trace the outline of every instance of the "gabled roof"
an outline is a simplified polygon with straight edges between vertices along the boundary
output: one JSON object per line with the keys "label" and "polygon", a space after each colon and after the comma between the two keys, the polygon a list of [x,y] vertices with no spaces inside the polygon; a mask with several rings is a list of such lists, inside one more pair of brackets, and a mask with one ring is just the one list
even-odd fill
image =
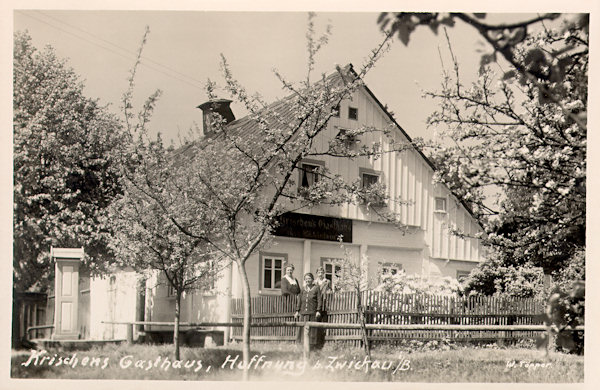
{"label": "gabled roof", "polygon": [[[237,135],[244,135],[249,141],[259,138],[261,134],[260,130],[255,120],[250,115],[234,120],[226,124],[226,129],[230,134]],[[287,96],[268,105],[263,109],[267,112],[276,113],[282,120],[291,122],[295,119],[291,104],[296,96],[292,94]],[[412,139],[409,135],[398,123],[390,113],[363,81],[361,86],[387,117],[408,141],[412,144]],[[333,85],[345,83],[339,70],[327,76],[324,81]],[[195,143],[184,146],[175,152],[177,155],[189,153],[196,147],[201,146]],[[414,147],[415,150],[432,170],[436,172],[436,168],[432,161],[419,149]],[[342,68],[341,72],[346,73],[350,73],[355,77],[359,77],[351,63]],[[448,189],[467,211],[473,217],[473,212],[469,205]],[[211,139],[216,135],[208,135],[204,139]]]}
{"label": "gabled roof", "polygon": [[[388,118],[396,127],[407,139],[412,144],[412,139],[404,129],[399,125],[395,119],[378,99],[365,83],[363,83],[363,87],[369,95],[385,114]],[[423,152],[419,148],[414,147],[414,149],[432,169],[432,170],[436,171],[437,170],[435,166]],[[451,193],[461,204],[467,211],[473,217],[473,212],[470,206],[463,200],[457,196],[449,189],[448,189]],[[356,75],[357,75],[353,68],[353,64],[348,64],[349,71]],[[479,221],[477,221],[480,226]]]}

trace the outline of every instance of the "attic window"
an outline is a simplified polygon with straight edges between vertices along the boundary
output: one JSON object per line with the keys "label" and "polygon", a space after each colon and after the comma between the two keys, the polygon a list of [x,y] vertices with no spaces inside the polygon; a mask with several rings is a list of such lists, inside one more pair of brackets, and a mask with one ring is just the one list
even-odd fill
{"label": "attic window", "polygon": [[446,198],[444,197],[436,197],[435,199],[434,212],[438,212],[443,213],[447,212],[447,205]]}
{"label": "attic window", "polygon": [[352,120],[358,120],[358,109],[353,107],[349,107],[348,110],[348,118]]}
{"label": "attic window", "polygon": [[332,108],[332,116],[335,117],[339,118],[340,116],[340,108],[341,110],[340,104],[339,104]]}

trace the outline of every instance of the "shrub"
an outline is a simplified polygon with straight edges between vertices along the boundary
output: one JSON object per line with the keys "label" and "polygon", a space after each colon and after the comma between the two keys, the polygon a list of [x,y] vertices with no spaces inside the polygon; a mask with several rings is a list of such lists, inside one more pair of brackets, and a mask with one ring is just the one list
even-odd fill
{"label": "shrub", "polygon": [[462,291],[460,284],[456,279],[450,277],[446,277],[430,280],[419,275],[408,275],[403,269],[395,275],[388,274],[382,275],[379,284],[374,290],[389,293],[396,293],[411,294],[416,293],[442,295],[456,295]]}
{"label": "shrub", "polygon": [[[577,326],[584,325],[585,297],[585,284],[582,280],[573,283],[570,289],[566,291],[558,288],[553,292],[548,300],[546,312],[543,315],[544,322],[550,327],[552,334],[556,336],[555,342],[557,349],[572,353],[583,354],[584,350],[584,332],[575,330]],[[547,347],[549,342],[547,333],[538,340],[538,347]]]}

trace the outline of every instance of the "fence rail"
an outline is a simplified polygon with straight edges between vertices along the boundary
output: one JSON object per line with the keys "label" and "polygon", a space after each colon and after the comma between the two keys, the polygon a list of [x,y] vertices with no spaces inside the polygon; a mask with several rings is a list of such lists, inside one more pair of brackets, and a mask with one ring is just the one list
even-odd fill
{"label": "fence rail", "polygon": [[[504,332],[509,331],[526,331],[549,332],[549,328],[544,325],[451,325],[429,324],[404,324],[400,325],[366,324],[365,326],[368,331],[424,330],[450,331],[460,333],[472,331],[500,331]],[[250,323],[251,329],[271,327],[276,328],[290,327],[304,333],[303,342],[303,352],[304,360],[308,358],[310,351],[310,347],[309,338],[310,328],[335,329],[343,329],[360,330],[362,325],[353,323],[328,323],[308,321],[301,321],[291,322],[288,321],[284,322],[276,322],[267,324],[263,323]],[[148,322],[144,321],[122,322],[107,321],[107,323],[127,325],[127,343],[133,343],[133,326],[141,324],[146,325],[158,324],[159,325],[172,325],[174,322]],[[231,327],[235,329],[243,327],[242,323],[236,322],[204,322],[200,323],[185,323],[191,327],[199,327],[218,326]],[[255,341],[270,340],[268,336],[261,335],[251,337]],[[344,336],[336,336],[335,340],[351,339],[350,337]],[[573,330],[580,331],[584,331],[584,326],[578,326]],[[296,341],[296,336],[280,340]]]}
{"label": "fence rail", "polygon": [[[394,294],[372,291],[365,291],[361,295],[366,324],[383,325],[441,325],[476,326],[460,332],[454,327],[428,327],[374,328],[369,330],[368,337],[371,343],[395,342],[407,339],[425,340],[446,338],[455,341],[488,341],[501,339],[507,342],[533,338],[543,331],[543,327],[528,327],[528,325],[541,325],[542,321],[537,317],[544,311],[544,304],[541,300],[529,299],[512,299],[492,297],[462,297],[440,296],[425,294]],[[279,322],[292,321],[295,310],[294,298],[278,296],[258,296],[252,298],[253,322],[264,324]],[[358,324],[357,294],[353,292],[328,293],[324,298],[325,312],[324,321],[333,324]],[[292,327],[283,327],[279,326],[267,327],[262,326],[251,330],[251,337],[258,341],[284,341],[293,339],[298,331]],[[357,345],[361,339],[360,329],[342,327],[328,328],[326,332],[326,341],[341,340]],[[232,299],[232,322],[241,322],[243,315],[243,304],[241,299]],[[241,339],[241,329],[233,328],[232,335],[233,339]]]}

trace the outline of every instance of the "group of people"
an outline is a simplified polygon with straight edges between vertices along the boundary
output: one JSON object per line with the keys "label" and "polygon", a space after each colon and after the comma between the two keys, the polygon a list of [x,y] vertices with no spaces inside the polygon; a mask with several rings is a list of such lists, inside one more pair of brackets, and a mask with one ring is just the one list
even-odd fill
{"label": "group of people", "polygon": [[[290,264],[285,267],[285,274],[282,278],[281,283],[281,292],[283,296],[291,296],[296,298],[296,307],[295,318],[300,318],[305,321],[326,321],[326,312],[323,303],[323,295],[328,292],[332,291],[331,284],[329,280],[325,278],[325,271],[321,266],[316,270],[317,279],[309,272],[304,275],[302,287],[293,274],[294,266]],[[309,338],[309,343],[313,346],[318,348],[323,346],[325,337],[325,329],[311,328]],[[301,340],[301,333],[298,333],[298,340]]]}

